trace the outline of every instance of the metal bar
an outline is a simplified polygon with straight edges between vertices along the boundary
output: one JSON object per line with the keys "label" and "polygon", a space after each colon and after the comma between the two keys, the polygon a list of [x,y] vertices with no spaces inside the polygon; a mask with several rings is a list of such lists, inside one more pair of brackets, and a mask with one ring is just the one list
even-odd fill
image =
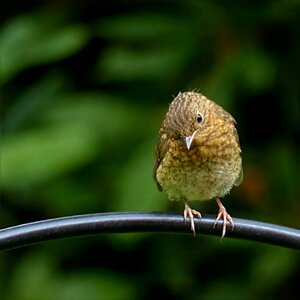
{"label": "metal bar", "polygon": [[[183,233],[193,235],[188,221],[185,225],[182,215],[174,213],[144,212],[117,212],[115,213],[104,213],[80,215],[44,220],[36,222],[18,225],[0,230],[0,250],[8,250],[50,240],[99,234],[134,232],[153,232],[176,233]],[[232,232],[228,222],[227,227],[226,237],[250,240],[281,246],[294,249],[300,249],[300,230],[272,224],[243,219],[233,218],[235,226]],[[200,219],[195,219],[196,234],[214,235],[220,237],[222,229],[221,222],[214,228],[215,216],[205,215]]]}

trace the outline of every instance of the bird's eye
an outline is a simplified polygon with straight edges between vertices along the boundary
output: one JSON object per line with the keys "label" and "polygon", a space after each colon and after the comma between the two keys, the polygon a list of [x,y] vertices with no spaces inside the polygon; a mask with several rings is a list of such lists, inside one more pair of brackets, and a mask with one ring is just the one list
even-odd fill
{"label": "bird's eye", "polygon": [[197,115],[197,122],[200,123],[202,122],[203,118],[201,114],[201,113],[198,112]]}

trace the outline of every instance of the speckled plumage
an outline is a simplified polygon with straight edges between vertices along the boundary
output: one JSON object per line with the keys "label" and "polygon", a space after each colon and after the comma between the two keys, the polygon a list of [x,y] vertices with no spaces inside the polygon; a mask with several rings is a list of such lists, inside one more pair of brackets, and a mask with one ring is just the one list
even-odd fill
{"label": "speckled plumage", "polygon": [[[193,92],[178,93],[178,95],[171,104],[160,129],[155,155],[154,172],[154,177],[160,190],[165,190],[168,194],[170,200],[182,200],[186,202],[196,200],[208,200],[217,197],[222,197],[228,193],[234,184],[236,185],[240,183],[242,179],[242,168],[241,153],[237,131],[235,127],[235,121],[232,116],[221,107],[201,94]],[[187,138],[191,142],[188,149]]]}

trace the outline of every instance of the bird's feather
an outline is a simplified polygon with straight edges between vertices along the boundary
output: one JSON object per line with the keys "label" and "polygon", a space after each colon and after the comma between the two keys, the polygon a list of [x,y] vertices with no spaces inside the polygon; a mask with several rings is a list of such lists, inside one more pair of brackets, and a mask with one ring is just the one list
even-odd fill
{"label": "bird's feather", "polygon": [[160,130],[157,144],[155,152],[154,163],[153,172],[153,176],[159,190],[160,191],[162,191],[163,190],[160,184],[158,183],[157,178],[157,170],[160,164],[164,158],[168,150],[169,146],[168,147],[169,141],[169,139],[167,135],[164,130],[164,126],[162,126],[161,130]]}

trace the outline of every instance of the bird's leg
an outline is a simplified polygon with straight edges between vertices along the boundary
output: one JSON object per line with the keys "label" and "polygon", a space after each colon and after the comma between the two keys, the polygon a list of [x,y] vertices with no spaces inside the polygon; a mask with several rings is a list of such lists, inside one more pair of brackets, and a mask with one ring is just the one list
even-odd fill
{"label": "bird's leg", "polygon": [[219,212],[213,227],[215,227],[219,219],[222,218],[223,220],[223,226],[221,239],[223,239],[225,235],[226,231],[226,220],[228,220],[231,226],[233,232],[234,228],[234,223],[231,217],[227,212],[225,208],[218,197],[215,197],[216,201],[219,207]]}
{"label": "bird's leg", "polygon": [[193,232],[195,237],[195,233],[194,216],[201,218],[201,214],[197,211],[193,209],[191,209],[187,202],[188,201],[185,201],[184,218],[185,223],[186,223],[187,215],[190,219],[191,225],[191,229]]}

